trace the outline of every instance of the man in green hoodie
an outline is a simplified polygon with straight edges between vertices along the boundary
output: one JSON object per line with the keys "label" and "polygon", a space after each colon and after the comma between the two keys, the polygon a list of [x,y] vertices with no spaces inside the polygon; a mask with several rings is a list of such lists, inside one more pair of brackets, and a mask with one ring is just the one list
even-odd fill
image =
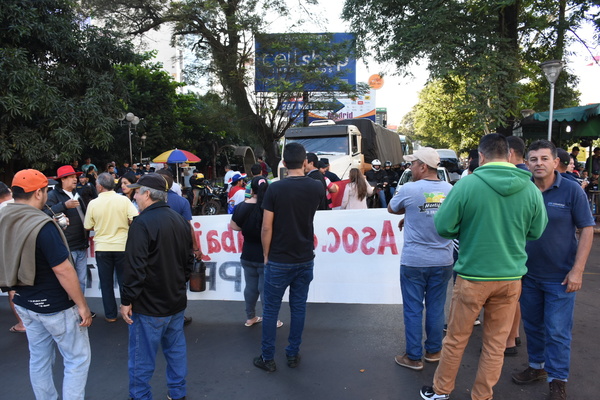
{"label": "man in green hoodie", "polygon": [[473,329],[473,322],[484,307],[484,323],[483,342],[477,375],[470,395],[473,400],[492,399],[493,393],[492,388],[498,381],[503,363],[505,346],[521,291],[521,278],[527,271],[525,264],[527,257],[525,250],[526,241],[538,239],[542,234],[547,224],[547,215],[540,193],[531,180],[531,173],[517,168],[509,162],[509,148],[506,138],[499,134],[487,134],[481,140],[478,148],[480,164],[474,173],[458,181],[434,217],[435,226],[440,236],[450,239],[460,238],[461,248],[454,269],[458,273],[451,302],[447,335],[444,340],[440,361],[433,380],[433,387],[423,386],[420,396],[424,399],[448,399],[455,386],[455,381],[464,351]]}

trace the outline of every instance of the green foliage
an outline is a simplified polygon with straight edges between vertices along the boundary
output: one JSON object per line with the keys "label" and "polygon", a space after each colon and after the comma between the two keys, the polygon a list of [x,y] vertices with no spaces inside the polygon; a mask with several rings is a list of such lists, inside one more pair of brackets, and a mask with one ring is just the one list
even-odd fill
{"label": "green foliage", "polygon": [[[538,1],[527,0],[429,1],[395,0],[346,0],[343,15],[355,30],[360,53],[374,56],[378,61],[394,62],[400,72],[406,72],[415,61],[426,59],[432,80],[442,79],[447,90],[457,90],[458,99],[464,97],[465,101],[450,105],[461,111],[468,111],[472,131],[486,133],[501,125],[510,125],[510,121],[520,116],[520,109],[531,108],[543,110],[549,87],[545,85],[538,64],[549,59],[564,59],[569,57],[568,45],[579,38],[574,34],[581,25],[598,17],[600,6],[584,0]],[[577,92],[571,89],[577,80],[565,71],[557,84],[556,108],[569,106],[576,103]],[[458,76],[461,86],[454,85]],[[458,127],[463,121],[456,121]]]}
{"label": "green foliage", "polygon": [[[471,129],[476,124],[477,114],[470,107],[465,88],[465,82],[457,78],[453,78],[446,81],[438,80],[429,83],[419,94],[419,101],[412,111],[414,122],[414,132],[411,138],[420,141],[422,145],[437,148],[451,148],[458,152],[462,149],[476,147],[482,132]],[[450,85],[454,88],[449,90]]]}
{"label": "green foliage", "polygon": [[[295,11],[285,2],[278,0],[231,0],[227,1],[203,0],[172,1],[160,0],[86,0],[82,6],[94,15],[100,17],[110,26],[125,28],[131,34],[140,34],[169,23],[173,30],[173,38],[182,46],[191,49],[196,59],[193,68],[188,68],[185,74],[188,79],[200,76],[215,78],[211,83],[220,85],[228,102],[235,105],[237,118],[245,128],[244,136],[255,138],[261,143],[267,152],[271,163],[276,163],[273,141],[281,136],[292,122],[285,113],[280,112],[278,106],[292,97],[299,97],[299,88],[281,81],[279,91],[273,94],[255,95],[249,86],[252,80],[251,72],[254,61],[253,45],[255,35],[265,32],[269,21],[279,17],[300,21],[302,15],[307,15],[306,7],[318,3],[314,0],[299,2]],[[318,79],[307,72],[306,79]]]}
{"label": "green foliage", "polygon": [[85,147],[108,148],[113,139],[110,133],[115,123],[114,116],[119,108],[119,98],[125,98],[126,91],[113,68],[116,64],[139,60],[128,44],[108,30],[87,25],[75,11],[74,4],[67,0],[4,0],[0,9],[0,21],[3,28],[0,32],[0,97],[0,162],[5,173],[25,167],[43,169],[48,168],[53,162],[68,163],[80,155]]}

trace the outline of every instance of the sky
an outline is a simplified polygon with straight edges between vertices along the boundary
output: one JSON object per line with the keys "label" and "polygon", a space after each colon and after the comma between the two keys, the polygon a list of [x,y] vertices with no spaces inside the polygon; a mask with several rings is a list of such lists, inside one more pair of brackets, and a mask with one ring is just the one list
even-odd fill
{"label": "sky", "polygon": [[[357,61],[357,82],[366,82],[371,75],[384,72],[384,86],[376,91],[376,108],[386,107],[388,114],[388,125],[399,125],[402,119],[418,101],[418,93],[426,84],[428,73],[424,64],[410,70],[414,77],[402,77],[393,75],[395,69],[394,65],[378,64],[371,60],[366,64],[361,60]],[[571,48],[576,54],[567,66],[580,80],[578,88],[582,94],[580,100],[580,105],[595,103],[600,103],[600,68],[597,64],[588,66],[592,62],[591,55],[580,45],[575,45]],[[323,32],[323,26],[327,27],[328,32],[350,32],[349,24],[340,18],[345,0],[320,0],[322,12],[320,15],[327,19],[325,25],[316,22],[303,25],[303,29],[308,32]],[[277,21],[270,26],[271,33],[286,32],[287,27],[284,21]],[[585,30],[582,37],[590,37],[594,31],[590,28]],[[594,56],[600,55],[600,44],[595,50]],[[540,74],[544,73],[540,69]]]}

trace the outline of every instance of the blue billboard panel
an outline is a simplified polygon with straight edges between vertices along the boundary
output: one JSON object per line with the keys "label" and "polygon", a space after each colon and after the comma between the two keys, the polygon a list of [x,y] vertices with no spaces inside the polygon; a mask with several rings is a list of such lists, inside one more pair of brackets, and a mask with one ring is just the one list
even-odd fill
{"label": "blue billboard panel", "polygon": [[272,34],[258,35],[255,42],[255,90],[259,92],[280,91],[328,91],[343,90],[342,84],[356,86],[356,80],[355,38],[353,34],[345,33],[316,33],[314,34]]}

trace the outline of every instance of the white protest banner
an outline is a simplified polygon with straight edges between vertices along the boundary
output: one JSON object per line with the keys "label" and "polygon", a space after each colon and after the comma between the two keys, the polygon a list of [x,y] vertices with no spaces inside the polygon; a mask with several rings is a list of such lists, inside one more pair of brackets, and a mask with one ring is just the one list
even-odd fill
{"label": "white protest banner", "polygon": [[[382,304],[401,304],[401,296],[399,278],[400,256],[404,236],[397,226],[401,216],[389,214],[386,209],[369,209],[367,210],[349,210],[317,211],[314,221],[315,245],[315,256],[314,279],[310,287],[308,302]],[[207,269],[206,292],[188,292],[188,300],[224,300],[243,301],[243,272],[239,259],[243,243],[243,237],[241,233],[232,230],[229,225],[231,215],[219,215],[217,216],[196,216],[193,220],[193,226],[203,253]],[[92,245],[88,260],[91,273],[91,286],[86,291],[86,296],[101,297]]]}

